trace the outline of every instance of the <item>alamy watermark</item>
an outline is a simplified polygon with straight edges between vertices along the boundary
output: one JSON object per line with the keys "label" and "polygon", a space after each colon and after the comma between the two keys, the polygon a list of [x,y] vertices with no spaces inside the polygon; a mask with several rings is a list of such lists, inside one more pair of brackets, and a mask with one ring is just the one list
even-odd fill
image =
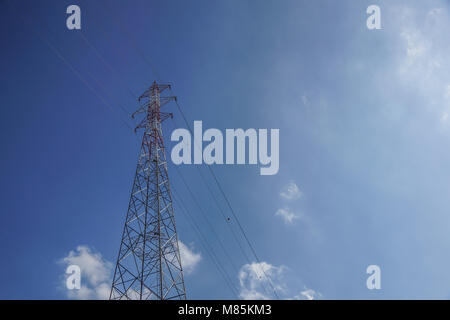
{"label": "alamy watermark", "polygon": [[81,28],[81,10],[79,6],[77,5],[71,5],[67,7],[66,12],[66,13],[71,15],[67,17],[66,21],[66,25],[69,30],[80,30]]}
{"label": "alamy watermark", "polygon": [[[278,173],[279,167],[279,129],[270,129],[270,151],[268,144],[268,129],[255,129],[251,128],[244,131],[243,129],[225,129],[225,151],[224,148],[224,136],[219,129],[211,128],[203,132],[203,128],[202,121],[194,121],[194,137],[192,137],[190,131],[183,128],[179,128],[173,131],[171,135],[171,141],[179,142],[173,148],[171,152],[171,158],[173,163],[177,165],[184,164],[200,164],[204,163],[209,165],[214,164],[246,164],[246,163],[255,165],[259,163],[261,165],[260,172],[261,175],[274,175]],[[203,142],[209,143],[203,148]]]}
{"label": "alamy watermark", "polygon": [[366,13],[371,15],[366,19],[366,25],[369,30],[374,30],[374,29],[378,30],[381,29],[381,10],[379,6],[377,5],[371,5],[367,8]]}
{"label": "alamy watermark", "polygon": [[77,290],[81,289],[81,268],[77,265],[69,265],[66,270],[66,274],[68,275],[66,279],[66,288],[69,290]]}
{"label": "alamy watermark", "polygon": [[381,289],[381,268],[377,265],[369,265],[366,270],[366,273],[371,275],[367,278],[366,283],[366,285],[369,290],[377,289],[377,290]]}

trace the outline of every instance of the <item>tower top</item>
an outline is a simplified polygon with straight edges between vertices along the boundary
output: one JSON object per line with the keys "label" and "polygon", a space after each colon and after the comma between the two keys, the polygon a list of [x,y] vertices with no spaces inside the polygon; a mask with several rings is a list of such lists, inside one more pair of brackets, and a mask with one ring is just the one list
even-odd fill
{"label": "tower top", "polygon": [[161,107],[162,107],[171,101],[177,101],[176,96],[160,96],[166,89],[171,89],[171,84],[158,84],[155,80],[150,87],[146,90],[144,92],[138,99],[139,102],[143,101],[139,108],[132,114],[133,120],[137,114],[146,114],[142,120],[135,129],[135,131],[140,128],[148,128],[157,122],[160,123],[168,118],[173,118],[173,113],[160,112]]}

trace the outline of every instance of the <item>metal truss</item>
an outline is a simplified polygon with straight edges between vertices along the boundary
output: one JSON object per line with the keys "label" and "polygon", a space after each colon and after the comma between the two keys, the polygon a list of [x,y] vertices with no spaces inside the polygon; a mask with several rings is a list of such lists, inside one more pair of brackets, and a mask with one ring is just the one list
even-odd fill
{"label": "metal truss", "polygon": [[118,256],[110,295],[110,299],[164,300],[169,299],[186,299],[186,295],[180,254],[174,216],[161,123],[173,114],[160,112],[161,107],[172,100],[176,100],[176,97],[163,97],[159,95],[171,85],[154,83],[140,96],[139,101],[145,101],[133,115],[144,114],[144,118],[135,129],[144,129],[143,137],[127,214]]}

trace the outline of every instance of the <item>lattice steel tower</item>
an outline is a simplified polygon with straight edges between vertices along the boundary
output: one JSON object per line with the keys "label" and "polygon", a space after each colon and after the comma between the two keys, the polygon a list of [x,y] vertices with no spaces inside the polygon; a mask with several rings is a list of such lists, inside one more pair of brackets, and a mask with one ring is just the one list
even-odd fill
{"label": "lattice steel tower", "polygon": [[141,147],[127,214],[117,261],[110,295],[110,299],[139,299],[144,300],[186,299],[184,280],[174,216],[169,181],[161,124],[165,120],[174,115],[160,111],[161,107],[172,100],[176,100],[176,97],[159,95],[166,89],[170,89],[170,85],[153,83],[150,88],[145,91],[138,99],[146,102],[131,116],[144,113],[144,117],[136,129],[144,129]]}

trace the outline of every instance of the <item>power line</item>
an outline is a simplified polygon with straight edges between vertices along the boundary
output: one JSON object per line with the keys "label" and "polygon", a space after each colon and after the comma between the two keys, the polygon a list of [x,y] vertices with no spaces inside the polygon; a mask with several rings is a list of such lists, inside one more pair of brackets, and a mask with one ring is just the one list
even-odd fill
{"label": "power line", "polygon": [[[107,95],[110,100],[114,100],[112,96],[109,94],[108,90],[102,82],[93,76],[92,72],[91,72],[88,70],[86,70],[86,72],[94,82],[96,82],[98,86],[102,89],[103,89],[103,92]],[[122,111],[128,116],[130,116],[130,113],[119,103],[117,103],[117,104]]]}
{"label": "power line", "polygon": [[185,204],[181,197],[174,187],[174,186],[171,187],[174,192],[173,196],[175,201],[178,205],[185,213],[188,217],[186,219],[189,223],[199,239],[201,244],[205,251],[209,256],[219,273],[224,279],[231,291],[238,296],[237,290],[233,284],[228,274],[221,264],[213,249],[209,246],[209,242],[206,239],[201,230],[201,229],[195,221],[193,217],[186,208]]}
{"label": "power line", "polygon": [[[254,256],[257,262],[261,264],[261,262],[254,248],[246,234],[243,228],[232,207],[230,202],[216,176],[210,166],[208,166],[209,170],[213,177],[222,195],[226,201],[229,208],[233,215],[233,216],[237,223],[239,228],[242,233]],[[135,49],[139,52],[141,56],[149,65],[155,75],[159,78],[159,75],[154,67],[135,43],[133,43]],[[186,118],[177,101],[175,102],[186,124],[191,132],[192,133],[190,126]],[[268,280],[270,285],[271,286],[275,296],[278,298],[278,296],[270,278],[267,276],[266,271],[262,270],[264,274]],[[119,25],[121,25],[123,30],[127,29],[118,21]],[[132,36],[128,33],[128,39],[132,40]],[[108,8],[110,12],[111,14],[111,8]],[[102,27],[101,30],[105,33]]]}
{"label": "power line", "polygon": [[[189,193],[202,214],[208,225],[217,239],[221,248],[224,252],[228,260],[237,273],[238,269],[233,262],[225,247],[212,226],[202,208],[197,201],[185,180],[178,168],[176,167],[178,175],[180,176],[183,182],[188,189]],[[80,35],[89,47],[94,51],[97,56],[102,62],[104,64],[114,73],[120,78],[118,74],[106,61],[101,54],[95,47],[86,37],[81,31]],[[134,97],[134,94],[130,88],[125,84],[127,87],[131,95]]]}
{"label": "power line", "polygon": [[[87,38],[84,33],[80,30],[78,32],[80,36],[86,44],[90,47],[105,66],[113,73],[114,73],[126,88],[133,99],[137,99],[137,96],[133,91],[123,79],[117,72],[105,59],[102,55],[96,48]],[[129,116],[131,114],[127,111],[126,111]]]}
{"label": "power line", "polygon": [[[57,50],[54,46],[52,46],[50,42],[46,41],[52,49],[54,49],[56,54],[60,57],[79,78],[101,99],[104,104],[110,107],[110,105],[105,101],[103,97],[98,94],[87,82],[81,75]],[[92,43],[91,44],[84,34],[80,32],[80,36],[86,43],[96,54],[99,59],[114,73],[121,79],[120,75],[117,74],[116,70],[111,67]],[[213,234],[217,235],[211,224],[207,219],[203,209],[199,206],[198,202],[194,199],[196,203],[199,207],[210,227],[213,231]],[[232,261],[222,242],[217,238],[228,259],[233,265],[235,269],[237,269],[232,262]],[[102,84],[91,75],[91,76],[101,87],[105,88]],[[136,98],[134,94],[131,89],[127,86],[130,94],[135,98]],[[132,130],[133,130],[125,121],[123,122]],[[123,109],[123,111],[129,114],[129,112]],[[184,179],[180,172],[180,175],[184,181]],[[189,189],[189,191],[192,196],[192,192]]]}
{"label": "power line", "polygon": [[[180,194],[172,184],[170,187],[173,191],[172,197],[175,203],[185,212],[189,219],[186,219],[189,223],[191,227],[197,235],[200,241],[201,246],[203,247],[217,269],[232,292],[239,298],[238,291],[239,291],[235,286],[228,273],[220,262],[220,260],[212,248],[193,217],[189,212],[185,203]],[[201,207],[199,207],[213,234],[217,234],[213,228],[207,219]],[[231,263],[232,260],[222,245],[221,247],[224,251],[228,259]],[[178,170],[178,174],[183,180],[184,178]],[[193,198],[194,202],[197,202],[195,198]],[[199,206],[198,202],[196,206]],[[137,137],[135,138],[139,141]],[[218,238],[218,239],[220,243],[220,239]],[[188,189],[190,193],[191,191]]]}
{"label": "power line", "polygon": [[[208,189],[216,204],[216,205],[224,218],[232,233],[236,242],[237,242],[240,249],[249,264],[251,264],[251,262],[240,243],[235,234],[233,228],[231,228],[231,226],[228,222],[228,220],[222,210],[214,194],[207,183],[199,167],[197,167],[198,172],[207,188]],[[266,287],[263,283],[262,287],[266,294],[268,294]],[[266,277],[270,282],[270,280],[267,276],[262,267],[261,268],[261,269],[266,276]],[[186,123],[191,133],[192,135],[192,131],[188,123]],[[176,119],[172,118],[172,122],[175,126],[175,120]],[[182,112],[182,116],[183,116],[185,120],[186,118]],[[178,108],[180,108],[179,105]]]}
{"label": "power line", "polygon": [[[207,187],[208,191],[213,199],[215,204],[222,216],[222,217],[229,228],[232,234],[234,239],[238,245],[242,254],[247,262],[251,262],[235,233],[230,223],[230,220],[225,214],[217,199],[206,180],[206,179],[201,171],[199,166],[196,166],[198,173],[206,187]],[[177,126],[176,123],[175,118],[172,118],[172,125],[173,123],[175,130]]]}
{"label": "power line", "polygon": [[238,272],[238,268],[234,265],[233,261],[229,255],[221,240],[220,239],[217,234],[202,208],[195,197],[191,189],[181,173],[178,167],[174,166],[175,167],[178,174],[183,182],[189,193],[194,202],[199,209],[204,218],[207,223],[208,227],[212,230],[212,232],[218,241],[220,246],[224,252],[227,258],[235,270],[237,272]]}
{"label": "power line", "polygon": [[[76,76],[88,89],[90,89],[111,112],[114,112],[115,109],[111,107],[111,105],[94,89],[80,73],[61,53],[40,31],[36,28],[32,28],[36,33],[41,40],[46,43],[46,44],[53,52]],[[129,129],[133,130],[131,126],[121,118],[120,119]],[[25,24],[27,20],[20,12],[19,16]],[[12,4],[9,5],[13,8]]]}
{"label": "power line", "polygon": [[[254,248],[240,222],[230,202],[223,189],[210,165],[208,168],[215,181],[231,212],[238,225],[238,226],[246,241],[251,250],[253,255],[258,263],[261,264],[261,261],[256,253]],[[179,101],[175,101],[178,109],[189,131],[193,134],[193,132],[187,119],[178,102]],[[261,266],[261,270],[265,276],[269,283],[271,287],[276,298],[279,299],[279,297],[273,284],[270,278]]]}
{"label": "power line", "polygon": [[[113,40],[113,36],[112,36],[107,32],[103,26],[94,19],[93,21],[98,30],[100,30],[102,34],[103,34],[105,38],[109,38],[112,42]],[[161,81],[159,75],[156,71],[155,69],[148,60],[144,58],[146,62],[147,63],[151,65],[150,70],[154,73],[156,77],[159,82]],[[120,56],[123,61],[127,61],[129,60],[121,50],[117,50],[116,49],[116,53],[120,55]],[[140,49],[139,51],[143,58],[145,54],[143,54]],[[101,9],[109,7],[106,5]],[[127,38],[131,41],[130,37]],[[136,97],[135,93],[132,94]],[[124,47],[120,46],[120,49]],[[130,63],[127,64],[131,65]]]}
{"label": "power line", "polygon": [[[119,28],[122,32],[139,54],[149,67],[152,72],[154,73],[158,81],[162,81],[160,75],[153,64],[152,64],[150,60],[146,58],[146,56],[144,53],[137,44],[132,34],[127,28],[119,19],[115,19],[114,21],[118,23],[119,27]],[[104,6],[109,12],[112,16],[112,10],[109,4],[107,2]]]}
{"label": "power line", "polygon": [[[84,84],[87,87],[100,99],[102,103],[112,111],[114,110],[106,100],[89,84],[73,66],[48,39],[42,36],[38,30],[36,31],[40,37],[50,48],[66,65]],[[246,234],[230,203],[230,202],[211,167],[209,169],[219,189],[235,219],[245,239],[258,263],[261,263],[252,244]],[[107,65],[106,61],[90,43],[84,35],[80,33],[83,39],[97,54],[101,61]],[[177,101],[176,103],[178,109],[192,134],[192,131],[187,120]],[[270,279],[267,275],[264,270],[262,270],[264,274],[269,281],[275,295],[278,298],[276,291]],[[133,130],[127,122],[120,118],[123,123],[130,129]],[[229,259],[232,262],[222,243],[221,245]],[[223,215],[223,212],[217,202],[217,199],[214,198],[216,203]],[[130,88],[130,92],[135,99],[135,96]],[[203,176],[201,175],[204,182],[206,183]],[[143,58],[145,56],[140,52]],[[100,28],[105,34],[104,30]],[[157,74],[155,70],[152,71]],[[183,177],[182,179],[186,185]],[[145,58],[144,60],[149,63]],[[125,109],[124,111],[128,113]],[[208,186],[209,191],[211,191]],[[204,214],[202,208],[201,210]],[[188,189],[192,193],[193,192]]]}

